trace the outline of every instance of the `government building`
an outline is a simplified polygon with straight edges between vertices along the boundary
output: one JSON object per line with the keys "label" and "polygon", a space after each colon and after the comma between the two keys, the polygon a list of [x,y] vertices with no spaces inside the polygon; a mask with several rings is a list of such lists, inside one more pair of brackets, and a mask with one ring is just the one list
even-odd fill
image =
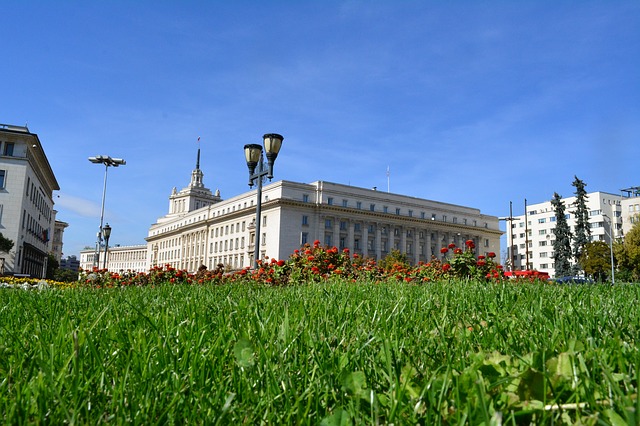
{"label": "government building", "polygon": [[[474,240],[478,254],[499,253],[501,232],[499,228],[498,217],[482,214],[478,209],[324,181],[301,183],[282,180],[265,185],[262,191],[262,201],[259,254],[261,258],[287,259],[295,250],[318,239],[322,244],[348,250],[361,256],[381,260],[394,249],[406,254],[413,264],[441,256],[440,249],[451,243],[463,248],[465,240]],[[218,190],[214,193],[204,186],[198,150],[198,158],[188,186],[178,192],[175,187],[170,194],[168,214],[156,220],[147,233],[147,267],[170,265],[194,273],[202,264],[211,270],[221,263],[228,270],[236,270],[253,265],[255,248],[256,189],[224,200]]]}
{"label": "government building", "polygon": [[[22,275],[40,278],[45,277],[49,253],[54,252],[54,256],[62,251],[62,234],[66,223],[56,222],[53,198],[53,191],[60,189],[57,181],[37,134],[31,133],[26,126],[19,126],[0,124],[0,231],[4,237],[10,239],[14,244],[10,252],[0,252],[0,273],[5,274]],[[52,242],[52,237],[56,238],[55,247]]]}

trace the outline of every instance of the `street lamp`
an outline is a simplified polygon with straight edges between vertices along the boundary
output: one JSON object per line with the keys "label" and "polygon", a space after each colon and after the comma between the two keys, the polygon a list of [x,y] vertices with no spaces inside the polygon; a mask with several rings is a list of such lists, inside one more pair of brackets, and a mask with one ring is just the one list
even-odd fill
{"label": "street lamp", "polygon": [[111,233],[112,228],[110,227],[108,223],[103,227],[103,233],[105,241],[105,253],[103,263],[103,269],[107,269],[107,262],[108,254],[109,240]]}
{"label": "street lamp", "polygon": [[[613,225],[612,220],[608,215],[604,214],[603,213],[603,217],[609,219],[610,228],[608,233],[609,239],[610,255],[611,269],[612,285],[616,284],[615,283],[615,271],[614,267],[613,246]],[[605,231],[606,233],[606,229],[605,227]]]}
{"label": "street lamp", "polygon": [[273,177],[273,166],[280,150],[284,137],[278,134],[270,133],[263,136],[264,149],[266,153],[267,161],[267,165],[265,168],[262,152],[262,146],[257,144],[248,144],[244,146],[245,157],[249,171],[249,186],[257,185],[257,199],[255,225],[254,267],[257,269],[260,256],[260,238],[261,214],[262,192],[262,182],[264,177],[267,177],[270,181]]}
{"label": "street lamp", "polygon": [[[109,166],[116,167],[127,164],[125,160],[120,158],[113,158],[109,156],[99,155],[100,156],[90,157],[87,159],[94,164],[105,164],[105,170],[103,190],[100,221],[100,226],[97,235],[96,248],[93,263],[94,267],[99,267],[100,247],[101,246],[103,229],[104,213],[105,200],[107,183],[107,174]],[[105,253],[105,259],[106,257],[106,251]]]}

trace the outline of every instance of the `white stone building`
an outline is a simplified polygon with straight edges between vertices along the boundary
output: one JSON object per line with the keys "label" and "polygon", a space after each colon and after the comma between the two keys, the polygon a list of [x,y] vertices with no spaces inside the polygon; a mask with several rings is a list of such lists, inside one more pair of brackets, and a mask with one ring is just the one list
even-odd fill
{"label": "white stone building", "polygon": [[[262,258],[285,259],[304,244],[318,240],[324,245],[348,248],[354,253],[379,260],[395,249],[405,253],[413,263],[430,260],[432,255],[440,257],[440,248],[452,242],[463,248],[465,240],[474,239],[479,253],[499,252],[500,232],[497,217],[482,214],[478,209],[323,181],[308,183],[280,181],[264,185],[262,197],[260,252]],[[210,269],[221,263],[228,269],[239,269],[253,264],[255,233],[256,189],[222,201],[218,191],[214,194],[203,186],[198,153],[198,160],[189,185],[178,193],[175,187],[170,196],[169,213],[151,226],[147,238],[149,267],[167,265],[194,272],[203,264]]]}
{"label": "white stone building", "polygon": [[[512,217],[511,227],[507,226],[507,245],[511,247],[511,252],[514,270],[526,270],[528,261],[528,270],[536,270],[549,273],[552,278],[555,274],[555,270],[553,244],[555,240],[553,230],[555,226],[555,213],[550,201],[528,205],[526,215]],[[630,230],[640,211],[640,200],[637,196],[631,197],[603,192],[593,192],[587,194],[587,208],[589,212],[589,222],[591,234],[591,241],[604,241],[609,244],[611,236],[615,239],[624,237],[624,234]],[[575,227],[575,217],[574,213],[576,196],[563,198],[567,222],[573,234]],[[512,267],[507,260],[507,268]]]}
{"label": "white stone building", "polygon": [[[114,272],[147,272],[149,269],[147,244],[140,244],[142,245],[124,246],[117,245],[108,247],[108,252],[106,256],[106,266],[109,271]],[[93,269],[95,256],[95,249],[88,247],[80,251],[80,268],[85,271],[90,271]],[[98,268],[103,267],[102,261]]]}
{"label": "white stone building", "polygon": [[44,277],[46,273],[47,257],[52,247],[51,239],[55,224],[55,213],[53,207],[53,191],[60,189],[37,134],[31,133],[27,127],[0,124],[0,232],[15,243],[9,253],[0,253],[0,267],[3,273],[23,274],[35,277]]}

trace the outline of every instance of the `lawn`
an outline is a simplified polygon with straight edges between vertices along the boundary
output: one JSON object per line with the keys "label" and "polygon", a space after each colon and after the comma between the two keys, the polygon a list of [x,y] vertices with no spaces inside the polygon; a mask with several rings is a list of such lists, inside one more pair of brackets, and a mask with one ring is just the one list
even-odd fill
{"label": "lawn", "polygon": [[638,400],[640,317],[640,287],[636,285],[603,286],[563,286],[509,282],[447,281],[416,285],[397,283],[347,283],[333,278],[323,284],[274,287],[235,283],[227,285],[168,285],[105,289],[82,288],[36,291],[0,288],[0,416],[5,424],[46,423],[94,424],[98,423],[173,424],[428,424],[636,424],[640,421]]}

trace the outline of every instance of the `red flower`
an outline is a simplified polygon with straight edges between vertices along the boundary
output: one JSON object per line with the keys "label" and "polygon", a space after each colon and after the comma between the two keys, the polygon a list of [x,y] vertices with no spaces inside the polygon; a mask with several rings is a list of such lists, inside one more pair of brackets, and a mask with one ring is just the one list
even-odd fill
{"label": "red flower", "polygon": [[320,241],[319,240],[315,240],[313,244],[314,245],[314,249],[315,248],[319,247],[320,243]]}
{"label": "red flower", "polygon": [[496,254],[493,252],[489,252],[487,255],[488,257],[492,259],[496,257]]}
{"label": "red flower", "polygon": [[314,256],[308,256],[307,260],[309,261],[313,261],[315,259]]}
{"label": "red flower", "polygon": [[285,261],[283,260],[279,260],[277,263],[277,265],[281,267],[285,265]]}
{"label": "red flower", "polygon": [[481,260],[485,259],[485,256],[484,255],[480,255],[479,254],[478,259]]}
{"label": "red flower", "polygon": [[444,247],[440,249],[440,251],[443,255],[444,254],[448,252],[448,248]]}
{"label": "red flower", "polygon": [[451,269],[451,265],[447,263],[445,263],[444,265],[443,263],[442,270],[445,272],[449,271]]}
{"label": "red flower", "polygon": [[454,253],[458,255],[458,254],[462,254],[463,252],[461,248],[456,248],[454,252]]}
{"label": "red flower", "polygon": [[477,266],[481,267],[486,265],[486,262],[483,260],[478,260],[477,262]]}
{"label": "red flower", "polygon": [[453,243],[450,243],[448,246],[449,249],[453,249],[457,246]]}
{"label": "red flower", "polygon": [[350,250],[348,248],[344,248],[343,251],[343,253],[348,254],[350,253]]}
{"label": "red flower", "polygon": [[473,240],[470,239],[465,242],[465,245],[470,249],[471,249],[475,248],[475,244]]}

